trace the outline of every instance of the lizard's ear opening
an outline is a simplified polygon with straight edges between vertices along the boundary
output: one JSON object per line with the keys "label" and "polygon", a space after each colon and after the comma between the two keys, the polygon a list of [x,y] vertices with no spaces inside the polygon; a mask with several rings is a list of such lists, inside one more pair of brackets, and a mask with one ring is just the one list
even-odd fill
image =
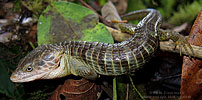
{"label": "lizard's ear opening", "polygon": [[54,59],[54,55],[51,53],[46,53],[45,55],[44,53],[42,59],[46,61],[50,61]]}

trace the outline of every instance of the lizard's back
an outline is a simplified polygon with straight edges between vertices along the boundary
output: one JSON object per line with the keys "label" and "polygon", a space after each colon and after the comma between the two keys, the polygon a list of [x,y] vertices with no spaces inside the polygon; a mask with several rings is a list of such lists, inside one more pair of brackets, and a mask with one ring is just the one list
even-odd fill
{"label": "lizard's back", "polygon": [[80,60],[88,66],[93,68],[97,73],[104,75],[116,75],[127,74],[142,66],[148,61],[151,56],[156,50],[158,46],[158,39],[157,35],[159,26],[161,20],[161,16],[159,12],[155,10],[151,9],[147,9],[145,10],[141,10],[131,13],[128,14],[126,19],[130,19],[130,15],[136,15],[135,19],[138,19],[143,18],[136,27],[128,26],[135,32],[134,34],[131,38],[126,41],[124,41],[120,43],[111,44],[107,43],[91,42],[75,42],[77,41],[69,42],[68,45],[70,55]]}
{"label": "lizard's back", "polygon": [[[36,48],[20,61],[16,70],[12,74],[10,79],[14,82],[26,82],[35,80],[40,79],[50,79],[62,77],[72,74],[77,76],[81,76],[90,79],[95,79],[97,76],[97,74],[114,76],[118,75],[127,74],[134,71],[145,64],[151,57],[156,50],[158,46],[158,30],[161,19],[161,15],[158,11],[151,9],[144,9],[146,10],[141,10],[130,13],[124,18],[129,19],[133,18],[138,19],[143,18],[136,27],[132,26],[128,24],[121,24],[120,27],[121,29],[126,28],[124,31],[130,32],[134,32],[133,36],[129,39],[120,43],[111,44],[107,43],[91,42],[87,42],[73,41],[57,43],[55,44],[43,45]],[[127,27],[123,26],[126,25]]]}

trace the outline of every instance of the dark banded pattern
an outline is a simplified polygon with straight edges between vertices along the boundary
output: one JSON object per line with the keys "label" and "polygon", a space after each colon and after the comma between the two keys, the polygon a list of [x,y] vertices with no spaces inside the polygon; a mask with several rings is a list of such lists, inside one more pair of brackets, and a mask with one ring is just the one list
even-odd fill
{"label": "dark banded pattern", "polygon": [[176,42],[179,38],[181,41],[181,37],[179,33],[173,32],[170,33],[164,30],[159,29],[161,18],[161,16],[159,12],[153,9],[144,9],[146,10],[141,10],[129,13],[122,17],[122,19],[129,20],[133,19],[137,20],[138,19],[142,19],[137,26],[128,24],[120,23],[120,29],[124,31],[129,33],[134,32],[134,35],[129,39],[120,43],[111,44],[107,43],[79,41],[71,41],[67,42],[67,41],[59,43],[46,45],[42,45],[36,48],[20,61],[17,68],[13,73],[10,79],[14,82],[26,82],[41,79],[50,79],[62,77],[66,76],[71,74],[89,79],[94,79],[98,77],[97,73],[98,74],[103,75],[109,75],[113,76],[125,74],[129,74],[139,68],[143,66],[151,57],[156,50],[158,46],[158,40],[170,39]]}
{"label": "dark banded pattern", "polygon": [[133,16],[137,15],[137,19],[143,18],[140,22],[137,26],[138,27],[129,27],[132,28],[128,31],[132,31],[131,30],[135,32],[133,36],[129,39],[120,43],[112,44],[107,43],[91,42],[72,41],[64,43],[62,43],[63,49],[64,47],[64,52],[73,57],[84,63],[87,67],[91,67],[94,70],[99,74],[104,75],[118,75],[127,74],[144,65],[149,59],[154,52],[155,52],[158,45],[157,31],[159,27],[160,19],[161,21],[161,16],[159,12],[155,10],[151,9],[148,9],[144,10],[140,10],[127,15],[128,16]]}

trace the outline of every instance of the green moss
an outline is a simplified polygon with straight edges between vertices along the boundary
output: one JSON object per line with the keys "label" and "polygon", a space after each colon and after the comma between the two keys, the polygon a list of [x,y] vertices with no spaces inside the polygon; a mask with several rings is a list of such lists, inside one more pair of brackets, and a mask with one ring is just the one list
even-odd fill
{"label": "green moss", "polygon": [[43,10],[45,6],[43,6],[43,4],[44,0],[25,0],[27,1],[23,1],[21,2],[23,6],[24,6],[31,11],[37,16],[39,16]]}
{"label": "green moss", "polygon": [[173,8],[175,3],[177,3],[175,1],[177,0],[161,0],[160,3],[161,7],[158,8],[158,9],[162,15],[162,17],[167,19],[168,18],[170,17],[174,10]]}
{"label": "green moss", "polygon": [[141,9],[146,9],[146,7],[143,3],[142,0],[128,0],[128,5],[127,12],[129,12]]}
{"label": "green moss", "polygon": [[202,5],[202,1],[194,1],[193,3],[185,5],[186,6],[179,6],[178,11],[174,13],[174,14],[168,21],[168,23],[172,24],[179,25],[185,22],[187,22],[191,23],[195,18],[200,11]]}

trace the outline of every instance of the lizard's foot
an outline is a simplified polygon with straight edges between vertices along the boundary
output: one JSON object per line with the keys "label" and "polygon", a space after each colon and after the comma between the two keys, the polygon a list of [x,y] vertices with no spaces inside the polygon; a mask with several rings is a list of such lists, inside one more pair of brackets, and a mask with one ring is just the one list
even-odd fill
{"label": "lizard's foot", "polygon": [[[190,55],[192,53],[194,56],[194,52],[193,49],[188,41],[188,38],[182,35],[181,35],[177,32],[176,31],[173,35],[175,36],[171,36],[171,38],[175,43],[175,49],[178,45],[179,47],[180,57],[182,54],[182,50],[184,47],[185,52]],[[187,50],[190,49],[190,52]]]}
{"label": "lizard's foot", "polygon": [[[162,41],[171,39],[174,43],[175,41],[175,50],[178,45],[179,47],[180,57],[182,54],[182,49],[184,48],[185,51],[187,55],[190,55],[192,53],[194,56],[194,52],[193,49],[187,39],[188,38],[184,36],[175,31],[168,30],[164,30],[160,29],[159,32],[159,40],[161,40]],[[189,53],[188,49],[189,47],[190,51]]]}

